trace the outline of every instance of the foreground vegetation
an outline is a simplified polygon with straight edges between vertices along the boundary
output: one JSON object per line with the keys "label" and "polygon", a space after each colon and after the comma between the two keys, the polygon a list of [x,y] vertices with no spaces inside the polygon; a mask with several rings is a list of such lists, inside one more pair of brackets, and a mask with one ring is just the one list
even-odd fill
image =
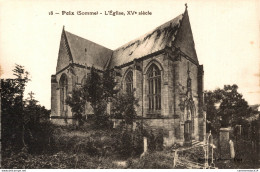
{"label": "foreground vegetation", "polygon": [[[126,145],[125,146],[123,137],[125,137],[120,129],[113,129],[101,130],[93,129],[91,122],[85,124],[80,130],[76,130],[74,126],[54,126],[53,139],[54,141],[49,149],[44,150],[39,153],[30,152],[25,148],[18,152],[11,151],[9,154],[5,153],[3,157],[2,166],[4,168],[24,168],[28,169],[43,168],[58,168],[81,169],[113,168],[172,168],[172,157],[164,152],[163,151],[150,153],[139,159],[141,151],[136,148],[131,148],[131,143]],[[134,150],[129,154],[130,149]]]}
{"label": "foreground vegetation", "polygon": [[[93,67],[89,76],[87,85],[72,91],[72,97],[68,98],[67,103],[71,106],[74,117],[78,122],[79,126],[57,126],[52,124],[49,120],[50,111],[41,106],[34,98],[32,91],[29,95],[29,98],[24,99],[24,91],[26,84],[29,80],[29,73],[24,70],[22,66],[17,65],[14,71],[14,75],[18,78],[10,80],[1,80],[2,122],[2,168],[24,168],[28,169],[41,168],[74,168],[141,168],[139,169],[156,168],[172,168],[173,164],[173,156],[170,149],[163,149],[163,134],[155,135],[149,133],[139,126],[133,131],[133,120],[136,115],[135,107],[138,106],[138,102],[132,94],[116,94],[118,90],[115,90],[115,84],[112,77],[100,77],[97,81],[98,75]],[[220,123],[218,116],[221,115],[229,121],[226,125],[232,124],[233,126],[244,121],[245,116],[235,117],[241,121],[235,121],[228,117],[226,111],[227,106],[220,106],[221,114],[219,114],[214,105],[222,99],[222,93],[227,103],[230,97],[239,97],[239,101],[237,100],[232,101],[244,106],[246,111],[252,112],[247,107],[247,103],[236,94],[237,86],[225,87],[225,91],[210,92],[206,98],[207,111],[211,111],[212,116],[208,116],[208,120],[212,122],[211,130],[217,135],[220,125],[214,125]],[[216,166],[220,168],[252,168],[256,167],[257,162],[252,162],[252,156],[257,156],[250,152],[250,146],[251,142],[242,142],[235,145],[241,145],[237,150],[237,158],[243,160],[239,162],[229,161],[219,161],[218,147],[214,155]],[[123,119],[122,125],[116,129],[112,128],[112,125],[106,112],[107,103],[111,101],[115,105],[113,109],[114,117]],[[195,162],[199,159],[203,159],[204,153],[203,149],[196,149],[193,151],[182,152],[182,156],[187,159]],[[85,121],[82,115],[86,101],[91,102],[91,105],[94,110],[94,116]],[[149,152],[140,158],[143,151],[143,137],[148,137],[148,146]],[[184,164],[175,168],[187,168]],[[231,96],[227,93],[233,93],[237,96]],[[102,75],[109,75],[109,70]],[[110,84],[112,87],[105,87]],[[98,85],[100,89],[95,89]],[[233,91],[229,91],[232,87]]]}
{"label": "foreground vegetation", "polygon": [[[98,130],[93,128],[91,123],[87,122],[80,130],[74,128],[76,126],[54,126],[53,139],[54,141],[49,149],[47,149],[40,151],[42,153],[35,153],[28,151],[28,148],[18,152],[12,151],[8,154],[6,154],[7,150],[2,150],[4,151],[2,164],[2,168],[8,168],[12,169],[19,168],[33,169],[37,168],[44,169],[48,168],[57,169],[114,169],[118,168],[120,169],[124,168],[135,169],[169,169],[173,168],[173,155],[170,148],[164,149],[160,151],[153,151],[140,158],[140,154],[134,153],[126,155],[122,138],[123,135],[120,129],[114,129]],[[214,159],[215,166],[221,169],[229,169],[257,168],[257,163],[252,161],[252,154],[249,155],[246,142],[241,144],[246,146],[241,149],[241,152],[237,152],[243,161],[222,160],[218,153],[218,148],[214,154],[215,161]],[[180,156],[185,156],[185,159],[204,164],[203,162],[197,158],[204,158],[204,152],[202,148],[199,148],[181,153]],[[188,168],[184,166],[178,166],[175,168]],[[127,144],[129,149],[131,144]]]}
{"label": "foreground vegetation", "polygon": [[[25,87],[29,79],[29,73],[25,70],[23,66],[17,65],[13,71],[16,78],[7,80],[1,80],[1,84],[2,92],[1,96],[2,102],[2,129],[3,133],[2,138],[2,167],[5,168],[133,168],[137,167],[144,168],[150,165],[155,168],[156,164],[145,163],[150,158],[161,157],[163,156],[144,156],[143,161],[135,161],[134,159],[139,157],[143,150],[143,130],[139,127],[134,131],[125,125],[132,125],[132,119],[135,115],[135,108],[137,100],[133,97],[133,93],[126,95],[120,94],[119,99],[127,105],[122,113],[122,106],[112,110],[116,113],[120,113],[125,120],[123,125],[117,129],[113,129],[106,113],[106,107],[109,99],[113,99],[117,91],[114,89],[115,83],[110,83],[113,79],[106,80],[112,77],[97,77],[99,74],[92,68],[89,80],[95,78],[95,82],[86,82],[91,84],[77,90],[73,90],[72,96],[66,102],[71,106],[74,116],[78,121],[79,126],[70,126],[62,127],[53,125],[49,120],[50,111],[45,109],[45,107],[38,104],[38,101],[34,99],[32,91],[29,95],[29,98],[24,99],[24,93]],[[79,95],[84,95],[82,100],[86,101],[90,101],[94,111],[94,117],[84,124],[82,116],[82,107],[85,102],[75,104],[71,103],[79,99]],[[94,88],[98,85],[99,87],[98,92]],[[167,167],[164,165],[158,165],[158,167]],[[110,73],[105,71],[104,76]],[[138,163],[143,163],[143,165],[138,165]],[[85,94],[76,94],[81,92]],[[156,146],[151,144],[153,148]],[[130,114],[130,117],[125,114]]]}

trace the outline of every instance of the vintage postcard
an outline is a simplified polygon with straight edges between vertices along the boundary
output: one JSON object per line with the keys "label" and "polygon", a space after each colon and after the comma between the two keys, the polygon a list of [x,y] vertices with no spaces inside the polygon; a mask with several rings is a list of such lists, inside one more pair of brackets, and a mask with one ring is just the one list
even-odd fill
{"label": "vintage postcard", "polygon": [[259,10],[259,0],[228,0],[224,1],[166,0],[136,1],[124,0],[98,1],[90,0],[34,1],[30,0],[16,1],[0,0],[0,66],[1,88],[1,165],[2,169],[250,169],[254,171],[260,167],[259,137],[260,115]]}

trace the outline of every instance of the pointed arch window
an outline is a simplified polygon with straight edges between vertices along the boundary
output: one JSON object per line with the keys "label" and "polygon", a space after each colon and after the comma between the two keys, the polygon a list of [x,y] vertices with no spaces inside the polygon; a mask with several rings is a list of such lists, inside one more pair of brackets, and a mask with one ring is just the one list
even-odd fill
{"label": "pointed arch window", "polygon": [[61,116],[66,116],[67,114],[67,109],[66,100],[68,92],[68,80],[66,74],[63,74],[60,79],[60,112]]}
{"label": "pointed arch window", "polygon": [[153,64],[149,67],[148,72],[148,93],[149,105],[149,109],[150,111],[161,110],[161,72],[158,67],[154,64]]}
{"label": "pointed arch window", "polygon": [[125,80],[126,92],[130,94],[131,93],[133,92],[133,72],[131,71],[129,71],[126,76]]}

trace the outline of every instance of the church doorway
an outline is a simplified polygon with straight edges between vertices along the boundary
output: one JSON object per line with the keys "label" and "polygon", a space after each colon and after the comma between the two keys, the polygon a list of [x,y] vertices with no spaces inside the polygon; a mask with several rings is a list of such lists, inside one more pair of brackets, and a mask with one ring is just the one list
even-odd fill
{"label": "church doorway", "polygon": [[190,143],[192,139],[192,122],[190,120],[186,120],[188,121],[185,121],[184,126],[184,139],[186,143]]}

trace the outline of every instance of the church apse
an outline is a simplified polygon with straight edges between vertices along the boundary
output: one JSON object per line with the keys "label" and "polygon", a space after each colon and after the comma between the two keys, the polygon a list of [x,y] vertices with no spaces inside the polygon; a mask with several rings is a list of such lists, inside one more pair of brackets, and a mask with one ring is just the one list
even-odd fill
{"label": "church apse", "polygon": [[[116,87],[126,92],[134,92],[135,97],[139,100],[139,105],[136,109],[137,113],[137,117],[135,123],[143,123],[147,131],[155,134],[162,131],[165,145],[169,146],[175,143],[186,144],[190,144],[192,140],[198,140],[202,141],[205,135],[205,117],[203,109],[203,66],[199,64],[196,52],[189,19],[187,8],[184,13],[167,22],[156,28],[152,31],[114,50],[107,48],[68,32],[63,28],[62,33],[57,68],[56,74],[52,76],[52,116],[56,116],[63,117],[72,116],[70,109],[65,102],[66,97],[74,87],[82,85],[84,76],[87,76],[87,71],[93,66],[102,72],[106,69],[110,69],[114,71],[118,84]],[[122,119],[112,119],[116,123],[122,121]],[[72,79],[77,80],[77,84],[72,83]],[[92,113],[91,109],[90,111],[84,113]]]}

